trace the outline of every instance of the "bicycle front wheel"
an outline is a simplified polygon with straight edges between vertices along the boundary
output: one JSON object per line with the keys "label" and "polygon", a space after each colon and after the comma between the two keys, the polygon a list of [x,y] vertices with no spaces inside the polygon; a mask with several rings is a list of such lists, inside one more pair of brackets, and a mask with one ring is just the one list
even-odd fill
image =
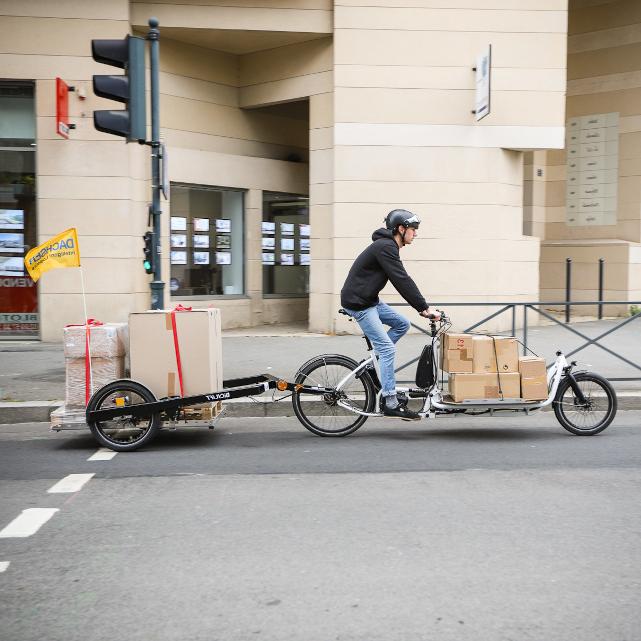
{"label": "bicycle front wheel", "polygon": [[617,399],[615,391],[608,380],[597,374],[581,372],[575,374],[575,379],[586,401],[583,405],[579,402],[570,383],[569,379],[565,378],[561,381],[554,404],[554,412],[561,425],[568,431],[576,435],[594,435],[606,429],[612,423],[617,411]]}
{"label": "bicycle front wheel", "polygon": [[338,390],[337,385],[357,367],[357,363],[348,357],[337,355],[325,355],[313,359],[301,367],[296,378],[296,383],[330,388],[331,392],[321,396],[295,392],[292,397],[294,412],[301,423],[310,431],[319,436],[347,436],[361,427],[368,417],[360,415],[338,404],[339,401],[352,407],[357,411],[372,412],[375,404],[375,388],[367,371],[352,377]]}

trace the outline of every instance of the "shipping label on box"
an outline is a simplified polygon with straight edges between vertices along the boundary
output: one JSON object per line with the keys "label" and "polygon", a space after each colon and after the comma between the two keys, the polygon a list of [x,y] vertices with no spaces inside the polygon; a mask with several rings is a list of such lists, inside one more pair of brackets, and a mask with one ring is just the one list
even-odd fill
{"label": "shipping label on box", "polygon": [[473,370],[473,336],[466,334],[459,334],[447,333],[442,336],[441,351],[441,369],[446,372],[453,373],[471,373]]}

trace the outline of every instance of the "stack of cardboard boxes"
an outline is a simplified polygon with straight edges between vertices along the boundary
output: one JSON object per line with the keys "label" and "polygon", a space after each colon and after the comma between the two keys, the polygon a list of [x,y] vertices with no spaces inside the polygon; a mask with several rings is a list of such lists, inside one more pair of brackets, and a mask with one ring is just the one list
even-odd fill
{"label": "stack of cardboard boxes", "polygon": [[123,378],[125,373],[125,360],[127,341],[127,325],[123,323],[106,323],[89,326],[89,353],[86,348],[87,330],[86,325],[73,325],[65,327],[63,337],[66,375],[65,380],[65,405],[69,407],[86,407],[86,386],[87,372],[91,372],[90,378],[93,383],[92,390],[95,391],[104,385],[114,380]]}
{"label": "stack of cardboard boxes", "polygon": [[450,394],[455,402],[484,399],[511,399],[542,400],[547,398],[547,379],[544,359],[532,356],[518,358],[518,342],[512,337],[475,336],[467,334],[444,334],[442,338],[441,369],[449,374],[449,388]]}

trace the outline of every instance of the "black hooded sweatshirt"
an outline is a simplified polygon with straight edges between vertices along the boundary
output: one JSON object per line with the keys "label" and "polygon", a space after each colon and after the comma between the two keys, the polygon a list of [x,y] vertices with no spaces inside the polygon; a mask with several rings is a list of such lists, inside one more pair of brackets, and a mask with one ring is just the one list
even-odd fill
{"label": "black hooded sweatshirt", "polygon": [[413,280],[407,273],[400,258],[398,246],[390,230],[382,228],[375,231],[372,236],[372,243],[356,259],[349,272],[345,283],[341,291],[341,305],[346,308],[358,311],[377,305],[379,301],[378,295],[389,280],[405,300],[420,313],[429,307]]}

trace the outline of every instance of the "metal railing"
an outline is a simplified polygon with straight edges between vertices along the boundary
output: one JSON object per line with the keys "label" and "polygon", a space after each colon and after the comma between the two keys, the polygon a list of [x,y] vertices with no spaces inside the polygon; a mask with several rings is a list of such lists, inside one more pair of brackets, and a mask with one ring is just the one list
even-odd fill
{"label": "metal railing", "polygon": [[[582,345],[565,354],[566,359],[592,345],[596,346],[640,372],[639,377],[607,377],[611,381],[641,381],[641,363],[636,363],[604,345],[600,341],[633,321],[641,318],[641,310],[635,313],[619,322],[614,326],[593,338],[559,320],[541,307],[564,307],[568,305],[568,300],[560,302],[546,302],[542,301],[528,302],[452,302],[430,303],[430,308],[473,307],[497,307],[501,308],[465,329],[460,333],[469,333],[502,314],[511,312],[511,321],[512,335],[516,337],[517,313],[522,313],[522,333],[523,355],[528,353],[528,310],[533,311],[586,341]],[[634,306],[641,306],[641,301],[600,301],[578,301],[572,302],[572,306],[592,305],[623,305],[627,308]],[[395,373],[403,370],[418,361],[419,356],[396,368]],[[410,324],[424,334],[430,335],[424,327],[414,323]],[[410,306],[406,303],[390,303],[391,306]],[[641,334],[639,340],[641,342]]]}

